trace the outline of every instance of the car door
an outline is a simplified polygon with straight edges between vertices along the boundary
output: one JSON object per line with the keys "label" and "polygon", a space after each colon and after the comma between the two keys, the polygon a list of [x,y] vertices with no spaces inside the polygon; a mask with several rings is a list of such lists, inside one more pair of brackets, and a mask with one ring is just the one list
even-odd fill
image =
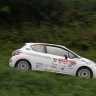
{"label": "car door", "polygon": [[[47,62],[51,62],[47,65],[48,67],[47,66],[48,70],[53,71],[60,73],[64,73],[68,72],[68,65],[70,61],[71,63],[71,59],[69,60],[70,59],[65,57],[68,57],[68,51],[65,49],[61,47],[53,45],[46,45],[46,48],[47,52],[46,50],[47,53],[51,59],[49,60],[52,60]],[[64,55],[65,55],[65,56],[64,57]]]}
{"label": "car door", "polygon": [[47,68],[46,63],[49,63],[47,62],[51,60],[48,59],[50,59],[47,55],[46,57],[45,48],[45,44],[34,44],[36,45],[32,45],[31,47],[33,51],[32,50],[31,56],[32,60],[31,58],[32,65],[33,63],[32,68],[34,70],[38,70],[42,71],[46,70],[46,66]]}
{"label": "car door", "polygon": [[72,51],[68,51],[69,59],[68,70],[68,74],[76,74],[77,69],[81,66],[82,63],[79,56],[73,52]]}

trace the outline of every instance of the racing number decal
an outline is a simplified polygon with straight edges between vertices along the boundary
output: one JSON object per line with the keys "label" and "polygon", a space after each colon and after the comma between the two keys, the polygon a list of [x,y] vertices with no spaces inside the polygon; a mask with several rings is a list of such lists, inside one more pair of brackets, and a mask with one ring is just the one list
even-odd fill
{"label": "racing number decal", "polygon": [[57,62],[57,59],[55,58],[53,58],[53,62]]}

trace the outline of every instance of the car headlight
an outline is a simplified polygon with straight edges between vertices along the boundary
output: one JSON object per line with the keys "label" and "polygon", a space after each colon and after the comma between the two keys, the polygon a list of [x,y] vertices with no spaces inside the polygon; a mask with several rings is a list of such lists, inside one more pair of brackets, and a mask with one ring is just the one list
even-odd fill
{"label": "car headlight", "polygon": [[83,60],[81,61],[89,65],[90,65],[90,62],[86,61],[87,60]]}
{"label": "car headlight", "polygon": [[95,65],[96,67],[96,63],[90,60],[86,61],[87,60],[83,60],[81,61],[89,65]]}
{"label": "car headlight", "polygon": [[90,63],[94,65],[95,67],[96,65],[96,63],[95,62],[90,60]]}

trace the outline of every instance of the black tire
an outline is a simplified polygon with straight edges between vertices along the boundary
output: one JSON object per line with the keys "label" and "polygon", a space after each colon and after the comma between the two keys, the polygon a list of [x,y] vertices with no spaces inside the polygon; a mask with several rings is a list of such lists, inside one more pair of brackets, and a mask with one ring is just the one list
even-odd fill
{"label": "black tire", "polygon": [[16,68],[24,71],[28,71],[31,67],[31,66],[30,62],[24,59],[17,61],[16,66]]}
{"label": "black tire", "polygon": [[91,69],[86,67],[83,67],[79,68],[76,75],[81,78],[85,78],[88,79],[93,77],[93,74]]}

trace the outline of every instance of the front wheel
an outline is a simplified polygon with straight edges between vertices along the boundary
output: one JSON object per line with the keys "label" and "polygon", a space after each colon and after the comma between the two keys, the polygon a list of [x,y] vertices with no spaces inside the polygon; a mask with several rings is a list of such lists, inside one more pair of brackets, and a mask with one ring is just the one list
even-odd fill
{"label": "front wheel", "polygon": [[81,78],[88,78],[86,79],[93,77],[93,75],[91,69],[90,69],[86,67],[82,68],[81,68],[78,70],[76,75]]}
{"label": "front wheel", "polygon": [[28,71],[30,68],[30,63],[26,60],[20,60],[15,64],[17,65],[16,68],[24,71]]}

